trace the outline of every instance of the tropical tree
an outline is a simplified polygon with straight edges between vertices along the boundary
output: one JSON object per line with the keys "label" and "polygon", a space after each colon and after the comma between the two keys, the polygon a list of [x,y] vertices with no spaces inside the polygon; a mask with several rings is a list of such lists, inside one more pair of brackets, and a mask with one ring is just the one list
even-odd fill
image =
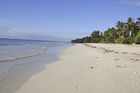
{"label": "tropical tree", "polygon": [[140,30],[140,18],[137,18],[138,22],[137,20],[136,25],[137,25],[139,30]]}
{"label": "tropical tree", "polygon": [[107,42],[112,42],[112,43],[116,41],[114,40],[118,38],[117,32],[116,34],[116,30],[113,26],[112,28],[110,28],[106,31],[104,33],[103,38],[104,36],[104,41]]}
{"label": "tropical tree", "polygon": [[83,38],[83,42],[86,43],[92,42],[91,41],[91,37],[90,37],[86,36],[88,37]]}
{"label": "tropical tree", "polygon": [[127,35],[128,36],[132,37],[133,35],[132,36],[134,29],[134,25],[133,21],[134,19],[130,17],[130,19],[129,17],[126,24],[128,25],[126,25]]}
{"label": "tropical tree", "polygon": [[100,35],[100,31],[96,30],[92,32],[91,37],[91,42],[93,43],[97,43],[101,40]]}
{"label": "tropical tree", "polygon": [[119,37],[123,36],[124,38],[125,28],[125,23],[118,21],[116,26],[117,28],[117,33]]}
{"label": "tropical tree", "polygon": [[140,18],[137,18],[137,19],[136,23],[133,18],[129,17],[131,18],[128,18],[127,22],[123,22],[119,21],[117,22],[116,27],[113,27],[108,29],[102,33],[100,31],[96,30],[92,32],[91,36],[88,36],[80,39],[72,40],[72,42],[83,43],[102,43],[100,42],[109,43],[117,43],[130,44],[135,43],[140,44]]}

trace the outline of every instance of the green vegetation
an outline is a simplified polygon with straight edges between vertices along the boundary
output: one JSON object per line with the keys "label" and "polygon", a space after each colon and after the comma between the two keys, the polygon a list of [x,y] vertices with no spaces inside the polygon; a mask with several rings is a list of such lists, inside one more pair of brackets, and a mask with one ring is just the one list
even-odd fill
{"label": "green vegetation", "polygon": [[99,32],[101,31],[97,31],[97,30],[92,32],[91,36],[89,36],[82,38],[73,40],[70,42],[77,43],[112,43],[127,44],[134,44],[132,43],[140,44],[140,18],[137,18],[137,19],[135,22],[133,18],[128,18],[127,22],[123,22],[119,21],[117,22],[116,27],[109,28],[108,30],[104,31],[104,33]]}
{"label": "green vegetation", "polygon": [[140,44],[140,30],[136,36],[135,36],[134,40],[136,44]]}

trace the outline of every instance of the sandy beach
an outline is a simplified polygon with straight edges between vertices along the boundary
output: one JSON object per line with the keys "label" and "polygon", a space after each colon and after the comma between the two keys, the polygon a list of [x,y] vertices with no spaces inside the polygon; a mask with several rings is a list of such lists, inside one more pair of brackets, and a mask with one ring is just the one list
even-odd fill
{"label": "sandy beach", "polygon": [[18,89],[16,93],[140,93],[140,46],[138,45],[129,45],[109,44],[76,44],[64,50],[62,54],[58,57],[61,59],[54,63],[48,64],[47,64],[44,70],[34,75],[30,78]]}

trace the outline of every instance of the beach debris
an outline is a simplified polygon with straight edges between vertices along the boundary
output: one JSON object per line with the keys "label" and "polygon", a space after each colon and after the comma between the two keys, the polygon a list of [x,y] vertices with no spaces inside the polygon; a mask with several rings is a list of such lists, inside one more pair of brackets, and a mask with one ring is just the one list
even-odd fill
{"label": "beach debris", "polygon": [[87,44],[83,44],[86,46],[93,48],[97,48],[98,47]]}
{"label": "beach debris", "polygon": [[101,49],[105,50],[104,51],[103,53],[107,53],[115,51],[113,50],[106,49],[102,47]]}
{"label": "beach debris", "polygon": [[[116,52],[114,50],[110,50],[102,47],[98,47],[99,48],[97,49],[101,49],[105,52],[103,52],[104,54],[107,53],[111,52],[118,53],[120,53],[116,51]],[[93,48],[97,48],[96,46],[91,45],[87,44],[83,44],[83,45]]]}

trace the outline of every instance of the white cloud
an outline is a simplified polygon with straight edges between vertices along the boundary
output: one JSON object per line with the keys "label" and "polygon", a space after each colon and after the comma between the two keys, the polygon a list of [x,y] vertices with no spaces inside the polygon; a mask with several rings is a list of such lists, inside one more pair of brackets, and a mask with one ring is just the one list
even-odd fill
{"label": "white cloud", "polygon": [[29,34],[29,31],[28,31],[24,29],[17,29],[13,28],[12,30],[12,28],[10,29],[6,32],[10,35],[17,36],[23,36]]}
{"label": "white cloud", "polygon": [[[9,28],[9,27],[2,24],[0,24],[0,38],[7,38],[22,39],[27,39],[42,40],[48,40],[52,41],[50,40],[57,41],[55,40],[60,41],[64,41],[64,39],[62,38],[57,37],[53,36],[41,35],[37,34],[32,31],[24,29],[14,28]],[[67,41],[66,39],[65,41]]]}
{"label": "white cloud", "polygon": [[11,38],[22,37],[20,38],[26,37],[30,35],[30,31],[24,29],[20,29],[10,28],[2,24],[0,24],[0,37],[7,38]]}
{"label": "white cloud", "polygon": [[140,6],[140,1],[135,4],[136,6]]}
{"label": "white cloud", "polygon": [[133,6],[140,6],[140,0],[121,0],[121,3],[124,4],[130,5]]}

